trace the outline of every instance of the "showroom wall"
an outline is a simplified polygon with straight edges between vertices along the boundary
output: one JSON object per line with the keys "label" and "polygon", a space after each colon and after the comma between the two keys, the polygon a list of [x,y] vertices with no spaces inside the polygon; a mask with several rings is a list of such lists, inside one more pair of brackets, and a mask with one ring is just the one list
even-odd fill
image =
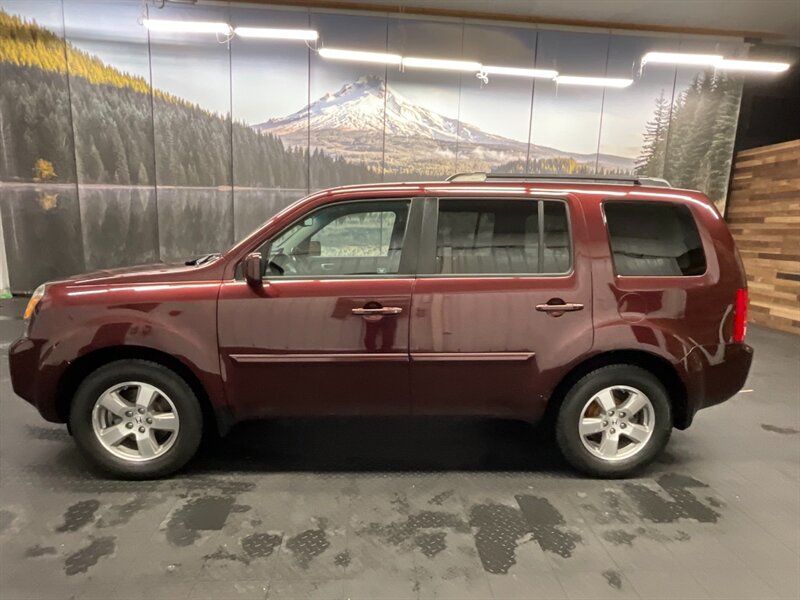
{"label": "showroom wall", "polygon": [[[161,10],[148,5],[150,18],[227,22],[234,25],[315,29],[321,34],[317,42],[233,38],[228,40],[210,34],[149,32],[142,24],[142,4],[137,0],[106,2],[95,0],[0,0],[0,213],[11,288],[17,293],[31,290],[42,281],[84,271],[144,262],[180,260],[201,253],[223,250],[281,208],[314,189],[350,183],[443,178],[458,171],[483,170],[524,173],[641,174],[668,178],[674,185],[702,189],[721,205],[726,197],[742,80],[695,66],[639,65],[642,54],[656,50],[746,55],[744,43],[673,36],[566,30],[444,20],[223,3],[167,4]],[[568,74],[634,78],[633,86],[622,89],[560,85],[551,80],[490,75],[487,83],[471,74],[325,60],[314,49],[326,46],[439,58],[477,60],[489,64],[554,69]]]}

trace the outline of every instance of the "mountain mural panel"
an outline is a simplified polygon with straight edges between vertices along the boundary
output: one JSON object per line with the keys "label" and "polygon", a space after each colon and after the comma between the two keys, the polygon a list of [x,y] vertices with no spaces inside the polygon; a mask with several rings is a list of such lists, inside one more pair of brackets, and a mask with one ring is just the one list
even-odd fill
{"label": "mountain mural panel", "polygon": [[[383,167],[388,174],[413,173],[413,163],[422,152],[428,159],[441,144],[451,144],[455,136],[459,135],[459,153],[464,154],[472,170],[495,170],[502,165],[512,165],[517,160],[524,160],[528,150],[528,143],[488,132],[475,125],[445,116],[409,100],[386,84],[382,78],[370,76],[360,78],[331,93],[327,93],[310,104],[287,116],[273,118],[252,126],[255,131],[280,138],[288,147],[305,143],[310,130],[311,149],[323,145],[330,154],[351,162],[363,164],[370,169],[379,170]],[[631,173],[635,167],[634,158],[604,154],[584,154],[536,145],[536,155],[542,159],[537,165],[540,172],[560,172],[559,165],[574,162],[576,172],[583,166],[599,164],[604,172]],[[394,149],[392,162],[384,165],[384,144],[392,143]],[[448,170],[452,162],[450,158],[441,160],[439,173],[443,177],[453,174]]]}

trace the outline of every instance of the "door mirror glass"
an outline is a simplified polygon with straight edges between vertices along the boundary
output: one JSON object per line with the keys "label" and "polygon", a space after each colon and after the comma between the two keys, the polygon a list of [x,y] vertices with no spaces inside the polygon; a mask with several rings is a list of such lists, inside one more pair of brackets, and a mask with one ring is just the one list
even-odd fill
{"label": "door mirror glass", "polygon": [[261,254],[256,252],[247,255],[243,262],[243,272],[245,279],[250,286],[258,286],[262,285]]}

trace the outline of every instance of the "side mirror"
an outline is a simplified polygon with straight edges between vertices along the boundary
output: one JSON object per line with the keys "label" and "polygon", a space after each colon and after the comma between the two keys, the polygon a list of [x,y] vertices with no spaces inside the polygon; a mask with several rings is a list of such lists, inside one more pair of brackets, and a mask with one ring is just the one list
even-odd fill
{"label": "side mirror", "polygon": [[253,287],[261,287],[263,284],[261,268],[261,254],[257,252],[248,254],[244,259],[243,264],[243,272],[246,282]]}
{"label": "side mirror", "polygon": [[321,243],[318,241],[309,241],[308,250],[308,256],[319,257],[321,256]]}

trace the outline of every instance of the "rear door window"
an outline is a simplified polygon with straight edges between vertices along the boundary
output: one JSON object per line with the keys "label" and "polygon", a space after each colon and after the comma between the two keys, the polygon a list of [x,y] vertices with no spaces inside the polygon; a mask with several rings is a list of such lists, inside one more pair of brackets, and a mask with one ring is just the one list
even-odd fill
{"label": "rear door window", "polygon": [[563,201],[517,200],[507,199],[445,199],[439,199],[436,250],[435,275],[503,275],[526,274],[560,274],[568,272],[571,266],[571,250],[566,205]]}
{"label": "rear door window", "polygon": [[659,202],[622,202],[608,201],[603,204],[615,269],[618,275],[639,276],[683,276],[702,275],[706,270],[706,260],[696,224],[689,208],[684,205]]}

